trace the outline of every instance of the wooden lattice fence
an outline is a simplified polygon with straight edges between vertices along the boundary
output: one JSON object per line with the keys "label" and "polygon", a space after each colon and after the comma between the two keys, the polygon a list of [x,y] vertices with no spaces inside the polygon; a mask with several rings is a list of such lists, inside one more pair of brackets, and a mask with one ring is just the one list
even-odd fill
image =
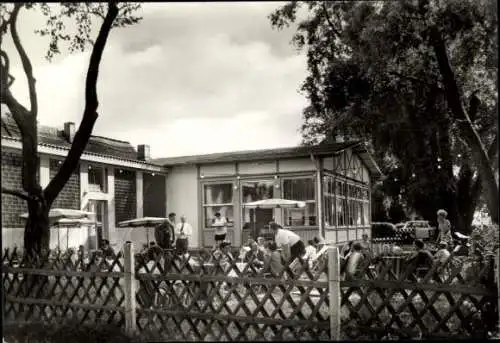
{"label": "wooden lattice fence", "polygon": [[125,296],[123,285],[123,257],[119,255],[113,259],[105,258],[98,254],[94,254],[87,260],[80,258],[75,254],[51,253],[44,254],[35,260],[26,258],[15,250],[11,251],[6,250],[2,258],[3,266],[4,321],[9,322],[33,322],[42,321],[46,323],[58,323],[68,320],[77,320],[83,323],[112,323],[120,326],[124,325],[123,304]]}
{"label": "wooden lattice fence", "polygon": [[477,336],[493,330],[498,322],[497,301],[497,286],[494,279],[493,263],[473,262],[465,262],[452,255],[444,264],[435,264],[431,269],[419,268],[415,265],[405,265],[401,274],[397,275],[393,264],[398,260],[381,259],[375,264],[364,264],[360,269],[357,276],[352,280],[341,282],[342,296],[342,326],[344,334],[350,339],[369,338],[380,339],[389,335],[404,338],[463,338]]}
{"label": "wooden lattice fence", "polygon": [[142,302],[138,296],[137,328],[142,332],[155,336],[168,331],[170,337],[181,340],[256,340],[281,339],[297,339],[328,340],[330,335],[328,292],[328,284],[326,272],[326,264],[314,271],[310,270],[307,262],[301,261],[285,267],[278,275],[273,276],[260,272],[266,268],[257,268],[250,263],[246,264],[233,262],[221,263],[217,259],[210,262],[169,255],[148,263],[143,260],[136,262],[136,277],[142,289],[164,300],[154,304]]}
{"label": "wooden lattice fence", "polygon": [[50,253],[34,261],[23,258],[16,250],[3,252],[4,321],[12,323],[29,322],[61,323],[70,320],[91,324],[112,324],[140,333],[144,338],[174,340],[317,340],[370,338],[379,339],[389,334],[404,338],[433,337],[468,337],[481,330],[477,316],[482,311],[479,322],[484,324],[489,319],[497,323],[496,304],[498,299],[491,264],[467,264],[452,256],[444,265],[425,270],[414,268],[394,268],[394,261],[387,259],[362,265],[354,278],[347,281],[341,277],[338,250],[332,247],[327,257],[314,266],[304,261],[297,261],[286,266],[276,275],[269,274],[266,267],[258,268],[251,263],[243,264],[216,258],[199,250],[187,256],[179,256],[167,251],[155,256],[132,255],[132,246],[127,244],[123,253],[113,258],[104,258],[99,254],[91,254],[88,260],[73,254]]}

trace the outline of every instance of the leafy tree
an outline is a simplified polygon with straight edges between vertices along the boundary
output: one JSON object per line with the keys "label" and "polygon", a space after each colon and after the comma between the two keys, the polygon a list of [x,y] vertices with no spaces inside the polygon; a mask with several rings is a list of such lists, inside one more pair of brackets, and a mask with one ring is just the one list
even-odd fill
{"label": "leafy tree", "polygon": [[[2,189],[2,193],[13,195],[27,201],[29,216],[25,229],[24,240],[25,252],[35,255],[49,248],[50,232],[48,214],[54,201],[76,168],[89,139],[98,116],[98,100],[96,86],[101,59],[111,28],[130,26],[137,23],[142,19],[133,13],[141,6],[133,3],[119,4],[115,2],[106,3],[63,3],[56,4],[38,3],[0,4],[1,23],[0,28],[0,43],[9,36],[13,41],[15,49],[21,60],[24,72],[28,82],[30,105],[29,109],[22,105],[11,93],[10,88],[15,80],[10,73],[10,56],[5,50],[1,49],[1,74],[0,91],[1,103],[7,106],[20,130],[22,141],[22,190]],[[92,45],[92,51],[86,76],[85,103],[82,119],[69,152],[58,172],[45,189],[42,189],[37,179],[39,167],[37,129],[38,106],[35,79],[31,62],[18,33],[18,22],[23,11],[37,10],[47,18],[45,27],[36,31],[40,35],[50,37],[50,42],[47,53],[48,60],[60,52],[60,44],[65,41],[69,46],[69,52],[82,51]],[[91,40],[91,28],[95,19],[101,19],[102,23],[96,41]],[[76,26],[76,33],[70,32],[65,26],[69,23]]]}
{"label": "leafy tree", "polygon": [[[497,44],[496,37],[497,31],[496,2],[492,0],[471,1],[401,0],[384,2],[336,1],[289,2],[270,15],[272,26],[279,29],[297,21],[297,30],[292,42],[300,49],[306,50],[308,74],[301,88],[311,104],[303,112],[305,122],[302,129],[306,143],[334,139],[340,133],[369,140],[389,180],[397,179],[394,185],[412,207],[426,219],[434,219],[437,208],[446,208],[455,227],[464,232],[468,230],[482,190],[493,221],[498,222],[498,181],[494,178],[499,166],[493,162],[498,151],[498,131],[496,127],[497,97],[496,84]],[[299,10],[305,10],[306,17],[299,19]]]}

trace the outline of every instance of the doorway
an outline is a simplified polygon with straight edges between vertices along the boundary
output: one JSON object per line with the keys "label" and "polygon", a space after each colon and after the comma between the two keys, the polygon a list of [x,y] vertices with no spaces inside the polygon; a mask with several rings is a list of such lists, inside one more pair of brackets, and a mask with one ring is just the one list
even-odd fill
{"label": "doorway", "polygon": [[107,229],[107,213],[106,209],[107,203],[105,200],[89,200],[88,207],[88,211],[94,213],[94,218],[96,222],[95,228],[93,232],[89,233],[89,246],[97,249],[102,246],[104,239],[109,239]]}
{"label": "doorway", "polygon": [[[274,213],[273,209],[248,208],[242,207],[242,220],[241,243],[245,245],[249,238],[256,239],[265,229],[273,218]],[[270,179],[268,180],[247,180],[241,181],[241,199],[242,204],[262,200],[273,198],[274,194],[274,180]]]}

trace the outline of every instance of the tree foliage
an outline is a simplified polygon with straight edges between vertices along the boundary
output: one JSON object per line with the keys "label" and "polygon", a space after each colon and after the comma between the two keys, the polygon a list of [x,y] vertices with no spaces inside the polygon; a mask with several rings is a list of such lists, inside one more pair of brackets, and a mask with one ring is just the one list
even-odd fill
{"label": "tree foliage", "polygon": [[[19,55],[28,84],[30,105],[28,109],[15,98],[10,89],[15,79],[10,73],[10,61],[12,56],[2,48],[0,52],[1,56],[0,91],[1,103],[7,106],[21,133],[22,149],[22,190],[2,189],[2,193],[17,196],[27,201],[29,216],[25,229],[24,246],[29,253],[39,254],[43,250],[48,248],[50,235],[48,214],[53,202],[69,179],[76,167],[91,135],[97,117],[98,99],[96,87],[101,59],[111,29],[115,27],[123,27],[138,23],[142,19],[133,13],[139,9],[139,5],[132,3],[119,4],[115,2],[103,3],[66,3],[57,4],[39,3],[28,3],[0,4],[0,44],[10,36],[14,45],[15,52]],[[35,31],[43,36],[48,36],[50,41],[46,57],[50,60],[60,52],[60,44],[67,41],[70,52],[83,50],[92,45],[92,51],[86,76],[85,99],[82,120],[76,133],[70,150],[60,169],[45,189],[42,189],[37,179],[39,167],[37,125],[38,105],[35,79],[31,61],[23,45],[18,32],[18,24],[21,14],[28,10],[33,10],[44,15],[47,19],[45,26]],[[96,41],[91,40],[92,24],[97,19],[102,21]]]}
{"label": "tree foliage", "polygon": [[[301,88],[310,103],[303,113],[304,121],[302,130],[306,144],[333,139],[340,133],[363,138],[371,142],[377,158],[388,177],[384,183],[386,190],[395,197],[402,195],[413,208],[428,220],[434,218],[437,208],[447,208],[456,226],[464,232],[469,225],[484,182],[492,185],[491,175],[497,166],[490,162],[497,152],[496,112],[497,108],[496,70],[497,58],[497,29],[496,4],[495,0],[467,1],[458,0],[442,1],[423,1],[401,0],[384,2],[358,1],[334,1],[289,2],[270,15],[272,26],[279,29],[295,22],[298,28],[292,42],[299,48],[306,51],[308,74]],[[490,213],[493,206],[491,200],[498,205],[498,195],[488,194]],[[306,12],[306,16],[299,19],[300,11]]]}

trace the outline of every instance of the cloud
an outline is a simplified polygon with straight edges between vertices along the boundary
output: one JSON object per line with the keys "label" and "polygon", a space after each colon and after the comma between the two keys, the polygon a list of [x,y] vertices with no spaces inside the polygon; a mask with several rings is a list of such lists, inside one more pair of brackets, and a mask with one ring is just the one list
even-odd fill
{"label": "cloud", "polygon": [[[302,122],[301,113],[306,101],[297,91],[305,76],[305,57],[299,54],[289,44],[293,31],[273,31],[266,16],[281,4],[265,3],[167,3],[145,4],[142,10],[144,19],[138,26],[113,31],[103,56],[98,83],[99,117],[94,130],[95,134],[129,141],[134,144],[150,144],[153,157],[161,157],[249,149],[269,148],[295,145],[300,142],[299,128]],[[33,58],[39,98],[39,121],[44,125],[61,126],[64,121],[80,122],[84,104],[84,85],[89,52],[79,54],[65,55],[50,64],[40,59]],[[26,87],[17,82],[14,93],[23,103],[27,104]],[[26,27],[20,32],[28,37],[26,42],[37,42]],[[35,46],[31,49],[34,57],[42,54],[43,46]],[[24,78],[18,63],[14,70],[17,79]]]}

